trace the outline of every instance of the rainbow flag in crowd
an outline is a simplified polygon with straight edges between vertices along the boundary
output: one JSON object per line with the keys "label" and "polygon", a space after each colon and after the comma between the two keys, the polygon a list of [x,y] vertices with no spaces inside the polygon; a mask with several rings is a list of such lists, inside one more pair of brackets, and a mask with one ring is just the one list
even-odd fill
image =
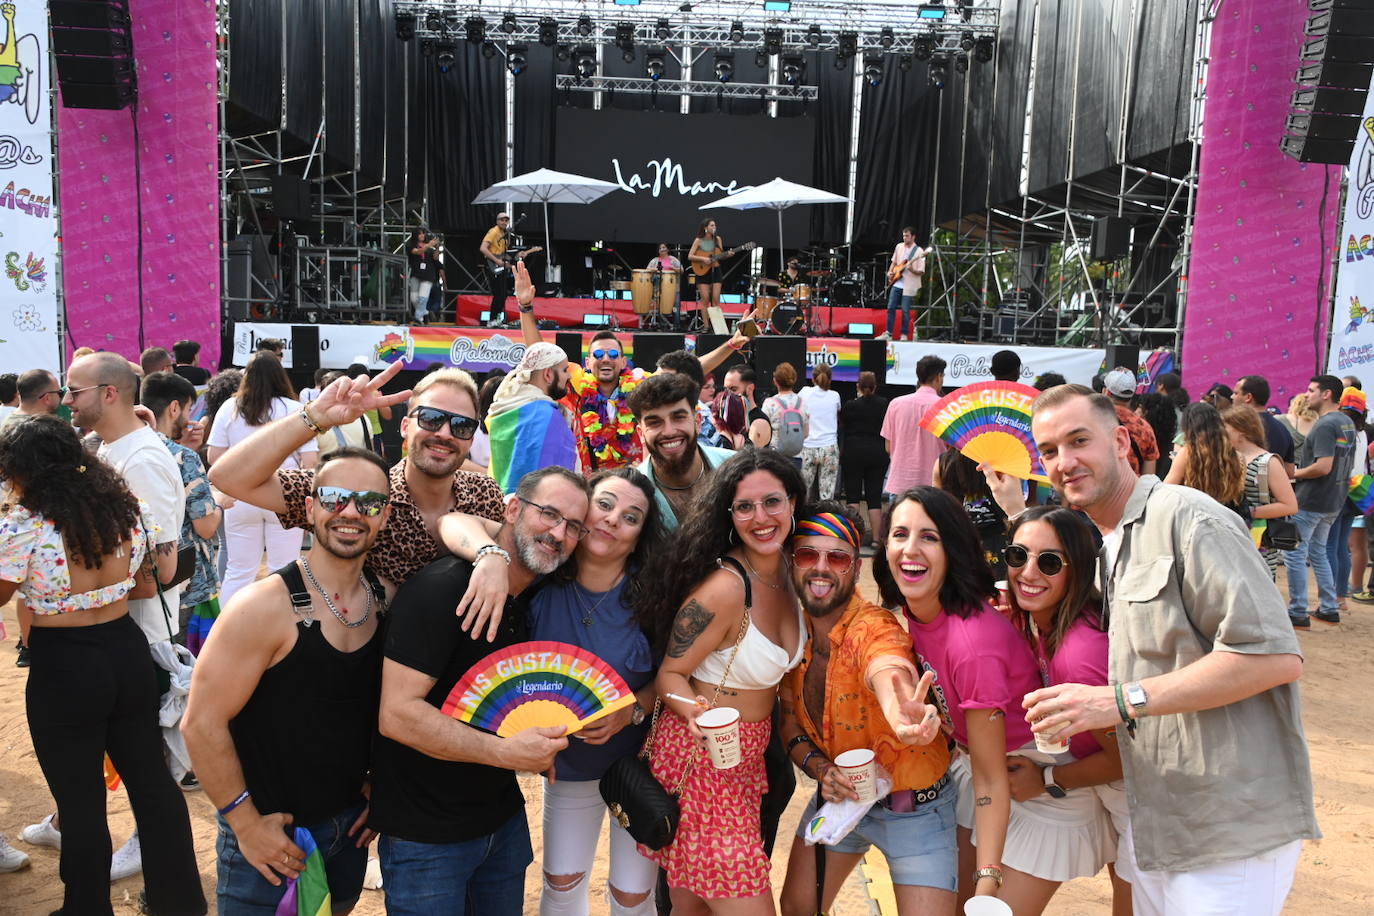
{"label": "rainbow flag in crowd", "polygon": [[487,420],[491,452],[490,474],[507,494],[513,492],[523,475],[540,468],[557,465],[576,471],[578,467],[576,446],[566,418],[557,404],[549,400],[530,400],[515,409],[489,414]]}
{"label": "rainbow flag in crowd", "polygon": [[185,634],[186,646],[193,656],[197,656],[204,644],[215,621],[218,617],[221,611],[217,595],[206,601],[195,605],[188,620]]}
{"label": "rainbow flag in crowd", "polygon": [[1374,478],[1367,474],[1353,476],[1350,481],[1349,498],[1361,514],[1367,514],[1374,506]]}
{"label": "rainbow flag in crowd", "polygon": [[275,912],[275,916],[329,916],[332,912],[332,901],[323,856],[308,829],[297,826],[294,830],[293,841],[304,853],[305,865],[297,878],[288,881],[285,893]]}

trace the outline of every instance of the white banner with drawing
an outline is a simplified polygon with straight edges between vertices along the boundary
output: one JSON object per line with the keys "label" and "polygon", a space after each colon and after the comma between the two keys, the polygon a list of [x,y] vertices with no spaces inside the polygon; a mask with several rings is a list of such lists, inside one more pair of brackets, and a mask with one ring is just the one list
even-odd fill
{"label": "white banner with drawing", "polygon": [[893,385],[917,385],[917,363],[926,355],[936,355],[946,362],[944,385],[948,389],[991,379],[991,357],[1000,350],[1012,350],[1020,356],[1022,365],[1020,381],[1030,386],[1039,376],[1049,372],[1058,372],[1070,383],[1089,385],[1093,376],[1099,372],[1105,356],[1105,350],[988,344],[918,342],[895,342],[890,345],[892,364],[887,373],[886,382]]}

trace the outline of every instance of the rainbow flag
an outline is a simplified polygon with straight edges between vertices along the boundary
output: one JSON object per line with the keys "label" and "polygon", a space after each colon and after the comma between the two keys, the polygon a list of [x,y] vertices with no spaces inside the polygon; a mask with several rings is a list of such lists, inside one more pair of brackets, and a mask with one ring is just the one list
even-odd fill
{"label": "rainbow flag", "polygon": [[487,416],[487,424],[490,437],[491,459],[489,472],[506,494],[512,493],[524,475],[540,468],[557,465],[577,472],[578,462],[575,440],[564,415],[555,402],[547,400],[531,400],[515,409]]}
{"label": "rainbow flag", "polygon": [[1367,474],[1353,476],[1350,481],[1349,499],[1362,514],[1367,514],[1374,506],[1374,478]]}
{"label": "rainbow flag", "polygon": [[287,882],[286,891],[275,912],[275,916],[329,916],[332,912],[332,901],[323,857],[311,834],[305,827],[295,827],[293,841],[304,853],[305,865],[298,877]]}
{"label": "rainbow flag", "polygon": [[218,597],[214,596],[208,600],[195,605],[188,620],[185,634],[186,646],[193,656],[197,656],[204,644],[215,621],[221,612]]}

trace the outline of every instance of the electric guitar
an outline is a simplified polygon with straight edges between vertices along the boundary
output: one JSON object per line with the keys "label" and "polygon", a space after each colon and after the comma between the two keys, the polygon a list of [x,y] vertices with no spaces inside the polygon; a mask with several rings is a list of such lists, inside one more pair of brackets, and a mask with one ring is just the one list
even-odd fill
{"label": "electric guitar", "polygon": [[500,275],[514,265],[516,260],[525,258],[543,251],[543,247],[533,247],[519,252],[508,252],[501,256],[502,263],[498,265],[488,260],[487,265],[494,275]]}
{"label": "electric guitar", "polygon": [[887,273],[887,285],[889,289],[900,279],[910,263],[918,258],[929,254],[934,250],[932,246],[923,250],[918,247],[911,257],[905,260],[898,262],[890,267]]}
{"label": "electric guitar", "polygon": [[743,251],[751,251],[758,245],[753,240],[742,245],[723,252],[717,252],[710,254],[698,254],[696,258],[708,258],[707,263],[702,263],[698,260],[692,260],[691,267],[694,274],[699,277],[705,277],[717,265],[719,261],[733,256],[737,253]]}

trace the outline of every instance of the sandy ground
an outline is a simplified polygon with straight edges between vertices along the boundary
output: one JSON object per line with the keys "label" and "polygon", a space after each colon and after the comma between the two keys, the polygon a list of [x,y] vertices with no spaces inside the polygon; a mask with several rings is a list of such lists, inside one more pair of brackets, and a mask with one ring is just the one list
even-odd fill
{"label": "sandy ground", "polygon": [[[1374,757],[1371,753],[1374,713],[1362,703],[1374,694],[1374,606],[1354,604],[1342,625],[1333,627],[1314,621],[1312,632],[1300,634],[1307,660],[1304,682],[1305,723],[1312,754],[1317,812],[1326,839],[1306,846],[1286,913],[1328,916],[1374,912],[1374,875],[1367,867],[1374,853]],[[0,875],[0,914],[47,914],[61,905],[62,894],[56,850],[30,847],[17,840],[18,832],[54,809],[34,755],[23,710],[25,671],[12,666],[15,626],[12,606],[4,607],[3,616],[11,635],[0,655],[0,829],[31,856],[32,866],[15,874]],[[1047,912],[1059,916],[1110,912],[1110,888],[1103,874],[1062,888]],[[207,899],[214,899],[214,811],[203,792],[187,795]],[[538,778],[523,777],[537,857],[526,879],[526,913],[538,911],[540,819]],[[832,912],[838,916],[857,916],[878,911],[870,899],[865,875],[856,870]],[[110,797],[110,824],[116,848],[130,834],[133,821],[122,790]],[[116,913],[122,916],[138,913],[133,900],[142,886],[141,875],[116,882],[110,890]],[[813,783],[799,774],[799,789],[783,822],[784,836],[791,837]],[[603,836],[593,876],[593,912],[604,913],[605,840]],[[356,916],[379,916],[385,912],[381,892],[365,891]],[[780,841],[774,860],[774,887],[780,889],[789,845]],[[871,578],[865,573],[864,590],[876,598]],[[864,871],[881,874],[881,867]]]}

